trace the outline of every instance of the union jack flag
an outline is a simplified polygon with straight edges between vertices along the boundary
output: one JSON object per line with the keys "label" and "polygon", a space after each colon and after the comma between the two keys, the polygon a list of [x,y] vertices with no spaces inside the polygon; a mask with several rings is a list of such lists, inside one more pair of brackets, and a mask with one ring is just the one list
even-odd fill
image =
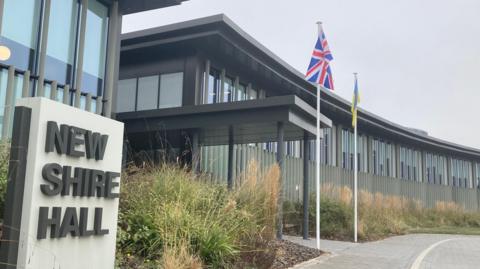
{"label": "union jack flag", "polygon": [[307,80],[321,85],[325,88],[332,90],[334,90],[332,72],[329,63],[334,59],[330,51],[325,35],[320,24],[319,38],[318,38],[315,47],[313,51],[312,56],[306,75]]}

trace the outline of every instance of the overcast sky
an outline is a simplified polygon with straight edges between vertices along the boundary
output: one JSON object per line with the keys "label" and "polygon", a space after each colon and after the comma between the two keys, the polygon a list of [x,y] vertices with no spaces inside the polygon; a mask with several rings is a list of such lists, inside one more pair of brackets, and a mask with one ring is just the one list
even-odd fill
{"label": "overcast sky", "polygon": [[299,0],[295,1],[279,0],[190,0],[179,6],[135,14],[123,18],[123,33],[221,13],[225,14],[244,30],[299,71],[305,72],[316,37],[316,21],[321,20],[334,57],[332,67],[336,94],[350,100],[353,88],[353,72],[358,72],[361,95],[361,107],[384,118],[402,125],[427,131],[431,136],[468,146],[480,148],[480,0],[329,0]]}

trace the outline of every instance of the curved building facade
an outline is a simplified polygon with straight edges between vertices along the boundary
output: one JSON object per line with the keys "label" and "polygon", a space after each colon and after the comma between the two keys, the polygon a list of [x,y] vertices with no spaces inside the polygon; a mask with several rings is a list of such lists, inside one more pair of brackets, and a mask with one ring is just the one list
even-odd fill
{"label": "curved building facade", "polygon": [[[124,121],[131,153],[145,152],[144,157],[157,161],[167,158],[192,164],[192,168],[210,173],[219,181],[232,185],[241,174],[250,159],[255,159],[264,166],[278,162],[284,171],[284,190],[288,199],[301,201],[304,182],[314,186],[314,154],[316,87],[305,80],[304,76],[251,37],[223,14],[122,35],[121,48],[120,77],[115,107],[117,119]],[[360,186],[370,191],[403,196],[423,201],[427,206],[435,206],[436,202],[455,202],[475,211],[479,208],[480,168],[480,150],[459,145],[431,137],[426,132],[404,127],[361,109],[358,113],[358,165],[360,173]],[[352,181],[353,157],[353,131],[351,127],[350,103],[331,92],[322,91],[321,102],[322,143],[321,147],[322,179],[326,183],[350,185]]]}

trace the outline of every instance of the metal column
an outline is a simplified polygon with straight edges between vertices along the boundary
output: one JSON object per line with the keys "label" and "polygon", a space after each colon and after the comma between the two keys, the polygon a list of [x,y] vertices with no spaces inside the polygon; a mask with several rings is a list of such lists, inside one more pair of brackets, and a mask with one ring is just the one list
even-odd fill
{"label": "metal column", "polygon": [[284,151],[285,153],[284,128],[284,122],[277,122],[277,152],[276,159],[280,169],[279,188],[278,202],[277,206],[278,210],[277,219],[277,239],[282,239],[283,235],[283,197],[284,193],[283,188],[283,181],[285,166],[284,161],[285,163],[285,156]]}
{"label": "metal column", "polygon": [[342,142],[343,144],[342,134],[343,128],[341,124],[337,125],[336,136],[336,161],[337,167],[342,168],[343,168],[343,159]]}
{"label": "metal column", "polygon": [[308,167],[310,156],[310,142],[308,139],[308,135],[307,131],[304,131],[303,145],[303,230],[302,228],[303,234],[303,239],[307,240],[309,237],[309,192],[310,194],[309,187],[309,171]]}
{"label": "metal column", "polygon": [[477,180],[478,174],[477,176],[477,171],[476,162],[471,162],[472,166],[472,170],[473,184],[473,188],[477,188],[478,190],[479,186]]}
{"label": "metal column", "polygon": [[51,0],[46,0],[45,3],[44,16],[42,28],[41,40],[39,56],[39,62],[37,92],[36,96],[44,97],[45,92],[44,91],[45,68],[46,55],[48,42],[48,37],[49,21],[51,5]]}
{"label": "metal column", "polygon": [[14,107],[14,88],[15,72],[15,68],[11,65],[8,70],[8,77],[7,82],[5,102],[3,122],[2,129],[2,140],[4,140],[8,139],[10,135],[11,123],[10,119],[11,119]]}
{"label": "metal column", "polygon": [[80,21],[79,39],[77,59],[77,68],[73,88],[81,90],[83,73],[84,52],[85,48],[86,23],[88,6],[88,0],[83,0],[81,1],[82,7]]}
{"label": "metal column", "polygon": [[108,39],[107,58],[107,65],[105,79],[105,89],[102,95],[105,102],[104,109],[104,115],[111,118],[113,102],[113,93],[115,88],[115,84],[116,80],[115,73],[117,66],[119,63],[117,50],[119,41],[119,21],[118,1],[114,1],[110,9],[110,19]]}
{"label": "metal column", "polygon": [[[421,163],[422,170],[420,176],[419,182],[428,182],[426,170],[426,153],[425,151],[421,151]],[[441,183],[444,184],[444,183],[445,182]]]}

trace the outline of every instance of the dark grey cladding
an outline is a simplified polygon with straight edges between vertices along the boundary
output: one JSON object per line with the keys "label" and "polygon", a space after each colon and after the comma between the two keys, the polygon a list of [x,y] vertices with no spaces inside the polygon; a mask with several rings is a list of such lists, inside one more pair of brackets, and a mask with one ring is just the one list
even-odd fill
{"label": "dark grey cladding", "polygon": [[124,15],[155,9],[167,7],[181,4],[183,2],[187,0],[121,0],[119,1],[121,13]]}

